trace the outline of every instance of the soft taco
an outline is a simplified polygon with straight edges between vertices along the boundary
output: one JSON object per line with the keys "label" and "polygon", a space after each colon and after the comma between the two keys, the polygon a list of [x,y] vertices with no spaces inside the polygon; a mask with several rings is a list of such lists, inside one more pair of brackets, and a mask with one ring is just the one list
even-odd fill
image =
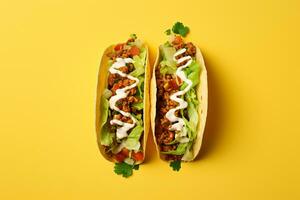
{"label": "soft taco", "polygon": [[148,63],[148,50],[146,45],[142,42],[133,34],[127,42],[111,46],[106,49],[102,57],[99,71],[97,92],[96,115],[96,129],[99,148],[102,155],[108,160],[117,163],[126,163],[129,165],[134,166],[144,161],[147,137],[149,130],[150,122],[149,111],[150,107],[149,102],[149,84],[150,69]]}
{"label": "soft taco", "polygon": [[[208,102],[207,79],[207,73],[202,55],[199,48],[190,42],[186,43],[180,35],[171,33],[169,41],[159,47],[158,54],[154,67],[151,83],[151,124],[156,145],[161,159],[168,161],[190,161],[194,160],[200,150],[206,119]],[[173,166],[169,165],[175,170]]]}

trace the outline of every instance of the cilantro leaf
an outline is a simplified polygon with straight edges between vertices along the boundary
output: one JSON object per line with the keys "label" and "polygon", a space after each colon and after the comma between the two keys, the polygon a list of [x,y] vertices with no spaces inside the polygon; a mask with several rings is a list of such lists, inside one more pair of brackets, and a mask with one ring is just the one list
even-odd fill
{"label": "cilantro leaf", "polygon": [[137,38],[136,34],[132,33],[134,34],[130,34],[130,38],[134,39],[138,39]]}
{"label": "cilantro leaf", "polygon": [[181,167],[181,160],[175,160],[177,161],[173,161],[170,163],[170,167],[173,168],[174,171],[179,171]]}
{"label": "cilantro leaf", "polygon": [[171,29],[167,29],[165,32],[166,35],[170,35],[171,33]]}
{"label": "cilantro leaf", "polygon": [[174,33],[179,34],[184,37],[188,34],[189,30],[189,27],[182,25],[184,24],[180,22],[176,22],[173,26],[172,30]]}
{"label": "cilantro leaf", "polygon": [[127,178],[128,177],[132,175],[133,173],[133,169],[137,170],[139,169],[139,165],[130,165],[126,163],[122,162],[124,163],[115,163],[114,172],[119,175],[123,175],[122,176]]}

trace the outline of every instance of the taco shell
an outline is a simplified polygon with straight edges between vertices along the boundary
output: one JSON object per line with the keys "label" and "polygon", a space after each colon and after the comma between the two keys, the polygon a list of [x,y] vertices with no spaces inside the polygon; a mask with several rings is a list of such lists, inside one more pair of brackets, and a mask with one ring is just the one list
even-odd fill
{"label": "taco shell", "polygon": [[[199,101],[198,110],[199,122],[197,126],[197,136],[194,142],[192,147],[193,157],[188,159],[182,161],[191,161],[195,159],[199,152],[201,147],[205,126],[207,114],[208,104],[208,93],[207,76],[207,72],[202,54],[199,48],[196,46],[196,60],[200,65],[200,83],[196,87],[196,94]],[[155,71],[159,64],[162,58],[160,54],[160,50],[158,47],[158,51],[156,59],[153,70],[150,89],[151,105],[151,126],[154,140],[159,156],[162,160],[165,160],[165,155],[160,153],[159,147],[156,141],[155,130],[156,107],[156,101],[157,87],[156,80]]]}
{"label": "taco shell", "polygon": [[[102,129],[101,131],[101,114],[103,113],[101,104],[103,103],[101,102],[103,91],[107,88],[108,82],[108,77],[109,63],[108,65],[109,57],[105,55],[110,52],[114,50],[113,49],[115,45],[110,45],[104,52],[101,59],[98,75],[98,81],[96,95],[97,93],[96,104],[96,115],[95,124],[97,137],[97,141],[99,149],[104,158],[108,160],[108,161],[115,162],[115,160],[111,157],[106,154],[103,146],[100,141]],[[143,116],[144,129],[143,138],[141,144],[143,151],[144,158],[145,158],[145,154],[147,138],[150,128],[150,101],[149,96],[150,90],[149,86],[151,73],[149,65],[148,54],[148,49],[147,47],[144,43],[143,45],[146,49],[147,54],[146,58],[145,67],[144,93],[144,97],[143,102],[144,103]],[[135,163],[138,164],[140,163]]]}

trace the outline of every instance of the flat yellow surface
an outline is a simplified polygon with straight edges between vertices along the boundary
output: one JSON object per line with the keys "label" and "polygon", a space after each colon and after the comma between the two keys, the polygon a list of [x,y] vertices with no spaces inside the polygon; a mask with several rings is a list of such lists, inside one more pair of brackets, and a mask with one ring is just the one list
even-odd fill
{"label": "flat yellow surface", "polygon": [[[299,126],[300,106],[300,40],[299,36],[300,6],[299,1],[262,1],[256,0],[242,1],[238,0],[220,1],[161,1],[117,1],[81,0],[7,1],[1,0],[0,7],[0,141],[0,199],[52,199],[132,199],[259,199],[264,200],[279,199],[300,200],[300,130]],[[207,65],[209,85],[209,107],[207,127],[201,154],[195,162],[183,165],[179,173],[172,171],[167,164],[159,160],[154,149],[152,137],[149,137],[146,163],[127,180],[113,173],[113,165],[102,158],[98,150],[94,125],[97,76],[101,55],[105,48],[113,43],[126,40],[129,33],[135,33],[149,44],[151,64],[154,62],[157,46],[167,40],[163,32],[179,20],[190,26],[191,32],[188,38],[201,48]]]}

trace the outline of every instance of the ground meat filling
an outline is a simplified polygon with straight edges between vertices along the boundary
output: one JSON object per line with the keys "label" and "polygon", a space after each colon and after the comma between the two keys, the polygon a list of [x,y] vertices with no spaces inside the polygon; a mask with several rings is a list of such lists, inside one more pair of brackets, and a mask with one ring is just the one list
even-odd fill
{"label": "ground meat filling", "polygon": [[[115,62],[117,57],[126,58],[132,58],[136,55],[139,55],[140,51],[139,47],[132,45],[128,45],[136,40],[134,38],[130,38],[126,43],[122,43],[118,44],[114,47],[113,51],[108,53],[107,55],[112,62]],[[135,109],[132,104],[142,102],[144,100],[136,95],[137,91],[137,87],[129,89],[127,97],[120,100],[116,102],[116,106],[122,111],[137,115],[139,114],[143,115],[143,111]],[[115,95],[117,89],[121,89],[134,83],[136,81],[121,76],[118,74],[111,74],[109,71],[108,78],[108,88],[112,93],[112,95]],[[133,123],[133,120],[129,117],[124,116],[118,112],[109,108],[109,111],[111,114],[108,120],[116,119],[126,123]],[[134,70],[134,65],[131,63],[127,63],[126,65],[118,69],[127,75]],[[111,125],[109,122],[108,127],[111,132],[116,132],[118,125]],[[106,154],[113,156],[111,152],[109,147],[105,147]],[[118,155],[116,155],[118,161],[122,162],[122,160],[118,159]],[[130,132],[131,130],[127,131]],[[140,137],[143,138],[143,136]]]}
{"label": "ground meat filling", "polygon": [[[155,72],[156,76],[157,90],[157,99],[156,114],[157,112],[155,123],[155,130],[156,140],[159,146],[161,151],[165,152],[169,151],[176,150],[178,143],[170,144],[175,138],[175,131],[170,131],[169,129],[171,124],[169,120],[165,116],[170,109],[174,108],[179,104],[176,102],[171,100],[170,97],[173,93],[177,92],[182,84],[182,82],[179,77],[176,76],[176,74],[169,74],[161,75],[159,65]],[[177,59],[184,56],[188,56],[195,57],[196,53],[196,47],[191,43],[184,43],[181,37],[176,36],[171,44],[177,50],[183,48],[187,49],[185,53],[177,57]],[[166,154],[166,160],[181,160],[183,155],[170,155]],[[186,108],[183,112],[183,115],[188,119],[187,112]],[[182,117],[180,112],[176,111],[175,115],[178,117]],[[184,65],[186,63],[180,63],[177,67]]]}

